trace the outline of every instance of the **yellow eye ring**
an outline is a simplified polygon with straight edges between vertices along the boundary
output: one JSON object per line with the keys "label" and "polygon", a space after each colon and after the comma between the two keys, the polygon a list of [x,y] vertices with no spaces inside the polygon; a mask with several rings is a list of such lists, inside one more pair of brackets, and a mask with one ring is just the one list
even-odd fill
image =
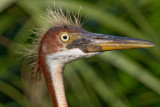
{"label": "yellow eye ring", "polygon": [[63,33],[60,35],[60,39],[62,42],[66,42],[69,41],[70,37],[69,37],[68,33]]}

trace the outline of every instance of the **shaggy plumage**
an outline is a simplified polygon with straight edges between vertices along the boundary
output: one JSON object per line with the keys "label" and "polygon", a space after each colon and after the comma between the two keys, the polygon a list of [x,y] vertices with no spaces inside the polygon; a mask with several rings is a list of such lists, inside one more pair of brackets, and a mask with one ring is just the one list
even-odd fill
{"label": "shaggy plumage", "polygon": [[[81,18],[79,14],[80,10],[79,8],[79,13],[78,11],[77,15],[73,15],[73,13],[71,13],[68,9],[65,13],[61,8],[55,9],[47,8],[46,11],[46,13],[43,17],[46,21],[47,22],[51,24],[51,25],[55,27],[72,26],[79,27],[80,29],[81,25],[80,22]],[[37,75],[40,74],[41,74],[41,72],[39,68],[39,63],[38,56],[40,43],[43,37],[46,32],[42,29],[38,28],[34,28],[32,31],[32,33],[36,36],[31,38],[32,39],[32,43],[33,44],[29,45],[29,48],[25,48],[26,50],[25,54],[24,52],[24,57],[28,57],[27,58],[30,64],[30,67],[33,67],[35,69],[36,77],[37,79]]]}

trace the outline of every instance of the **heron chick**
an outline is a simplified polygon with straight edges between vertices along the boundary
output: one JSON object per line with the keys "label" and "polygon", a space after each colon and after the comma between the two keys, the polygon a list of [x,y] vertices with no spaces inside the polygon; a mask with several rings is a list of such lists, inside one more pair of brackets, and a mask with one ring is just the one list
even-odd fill
{"label": "heron chick", "polygon": [[36,65],[36,72],[38,73],[42,72],[43,76],[44,76],[47,87],[54,107],[68,107],[68,103],[65,94],[63,80],[63,71],[66,64],[74,60],[76,60],[80,58],[87,58],[98,54],[105,51],[113,50],[126,49],[141,48],[145,48],[154,46],[154,44],[148,41],[144,40],[137,39],[125,37],[115,36],[105,34],[93,33],[87,31],[81,28],[79,22],[78,17],[73,16],[73,18],[71,15],[65,16],[61,9],[53,11],[49,9],[48,10],[48,15],[47,20],[51,22],[53,25],[42,37],[40,42],[37,47],[38,49]]}

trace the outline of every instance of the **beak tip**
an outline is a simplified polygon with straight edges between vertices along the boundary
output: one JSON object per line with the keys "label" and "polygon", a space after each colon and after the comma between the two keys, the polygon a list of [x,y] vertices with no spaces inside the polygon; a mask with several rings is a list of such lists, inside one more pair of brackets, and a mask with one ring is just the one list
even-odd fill
{"label": "beak tip", "polygon": [[152,47],[155,46],[154,42],[153,44],[152,42]]}
{"label": "beak tip", "polygon": [[147,42],[149,43],[145,46],[150,47],[156,46],[155,45],[155,44],[151,42]]}

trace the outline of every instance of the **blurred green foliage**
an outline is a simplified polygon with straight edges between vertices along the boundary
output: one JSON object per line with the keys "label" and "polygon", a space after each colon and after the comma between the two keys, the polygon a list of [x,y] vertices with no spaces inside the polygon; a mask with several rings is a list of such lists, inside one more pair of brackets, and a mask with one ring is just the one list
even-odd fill
{"label": "blurred green foliage", "polygon": [[31,107],[50,107],[51,104],[43,78],[40,82],[33,82],[32,77],[32,71],[26,67],[28,66],[24,61],[21,54],[17,54],[17,51],[31,42],[31,40],[27,38],[35,36],[30,31],[36,27],[46,29],[49,27],[46,21],[40,16],[44,16],[47,7],[56,7],[60,7],[64,10],[68,9],[76,14],[81,6],[80,14],[84,20],[87,15],[87,19],[83,26],[88,31],[106,34],[118,35],[138,38],[151,41],[157,45],[152,48],[145,49],[123,50],[119,51],[105,52],[97,56],[72,62],[66,66],[64,75],[66,94],[71,107],[104,107],[108,106],[119,107],[159,107],[160,105],[160,54],[159,43],[160,37],[160,1],[158,0],[85,0],[81,1],[65,0],[59,0],[55,1],[51,0],[1,0],[0,3],[0,107],[20,107],[24,106]]}

